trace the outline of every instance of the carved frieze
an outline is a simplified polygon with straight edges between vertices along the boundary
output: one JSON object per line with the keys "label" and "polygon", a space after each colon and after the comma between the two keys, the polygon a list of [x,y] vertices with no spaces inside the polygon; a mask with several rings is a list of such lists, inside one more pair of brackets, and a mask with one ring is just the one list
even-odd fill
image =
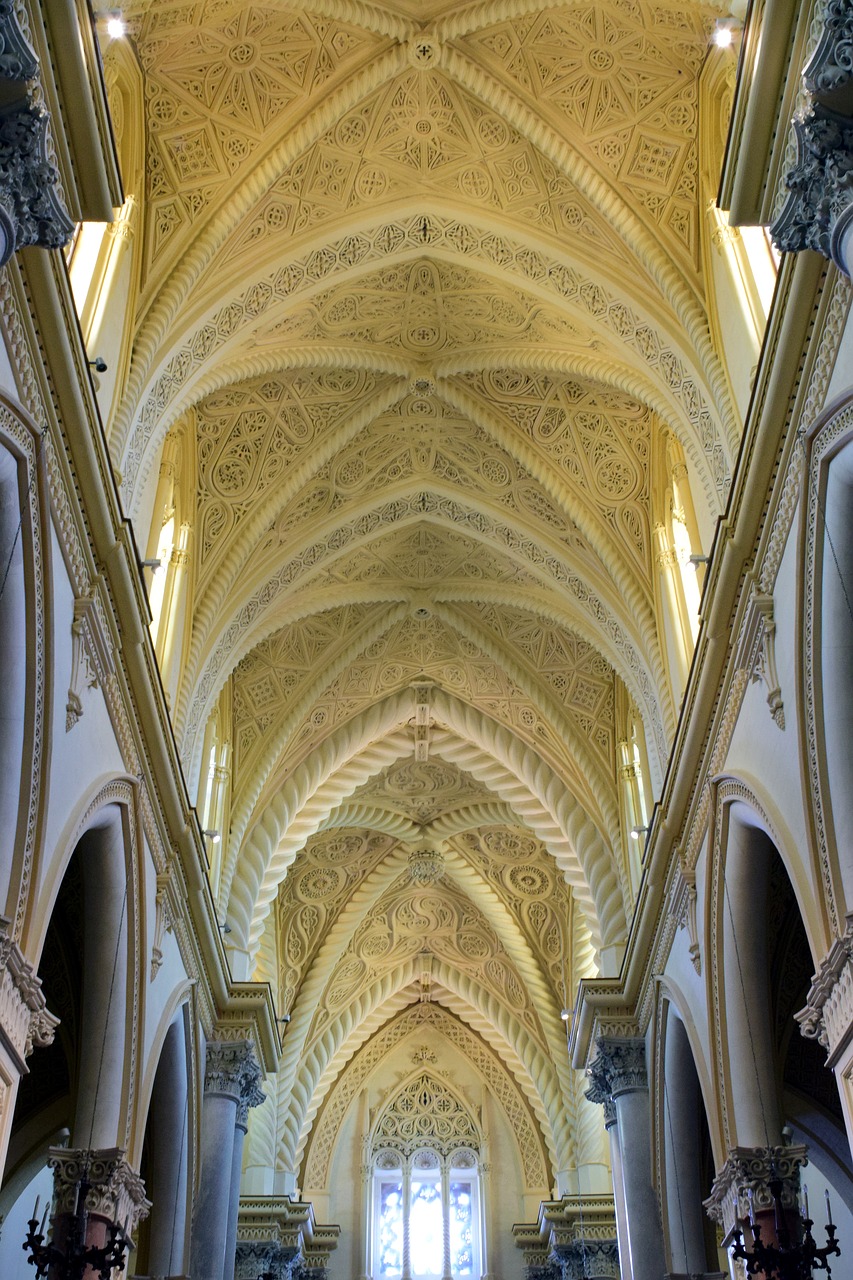
{"label": "carved frieze", "polygon": [[85,1177],[89,1184],[85,1205],[88,1212],[100,1215],[112,1222],[124,1226],[128,1234],[132,1234],[140,1220],[147,1216],[152,1204],[145,1198],[144,1182],[126,1161],[124,1149],[116,1148],[89,1151],[80,1149],[50,1148],[48,1166],[54,1171],[54,1196],[55,1212],[61,1214],[74,1212],[80,1182]]}
{"label": "carved frieze", "polygon": [[21,1073],[26,1070],[25,1060],[36,1046],[45,1048],[52,1043],[59,1019],[48,1011],[41,981],[9,934],[9,921],[0,916],[0,1027],[0,1037]]}

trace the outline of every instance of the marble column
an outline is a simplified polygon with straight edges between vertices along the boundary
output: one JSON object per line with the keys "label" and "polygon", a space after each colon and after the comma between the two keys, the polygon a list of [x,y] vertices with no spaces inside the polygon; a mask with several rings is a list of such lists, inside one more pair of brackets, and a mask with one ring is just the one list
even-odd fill
{"label": "marble column", "polygon": [[[54,1198],[51,1225],[52,1241],[61,1249],[67,1236],[70,1224],[79,1203],[79,1186],[82,1178],[86,1178],[89,1188],[85,1201],[87,1216],[85,1238],[86,1244],[100,1249],[107,1244],[110,1224],[117,1225],[130,1240],[138,1223],[150,1210],[142,1180],[131,1168],[122,1149],[90,1150],[50,1148],[48,1163],[54,1174]],[[83,1274],[83,1280],[96,1280],[97,1272],[88,1266]]]}
{"label": "marble column", "polygon": [[[207,1043],[201,1143],[201,1173],[192,1226],[190,1274],[209,1280],[226,1280],[226,1250],[236,1246],[236,1216],[239,1203],[239,1183],[236,1203],[233,1196],[233,1170],[239,1105],[246,1098],[247,1106],[256,1105],[264,1099],[259,1087],[260,1072],[251,1045],[246,1041],[232,1042],[212,1041]],[[233,1269],[233,1250],[228,1257]],[[239,1144],[242,1155],[242,1137]]]}
{"label": "marble column", "polygon": [[623,1275],[631,1280],[659,1280],[664,1273],[664,1249],[659,1209],[651,1178],[651,1133],[648,1082],[645,1063],[645,1040],[634,1037],[599,1039],[597,1043],[598,1054],[593,1066],[595,1073],[602,1077],[615,1108],[622,1173],[626,1250],[620,1237],[620,1257]]}
{"label": "marble column", "polygon": [[248,1126],[248,1111],[251,1106],[261,1105],[265,1096],[259,1086],[260,1070],[253,1081],[245,1081],[243,1091],[238,1102],[232,1156],[229,1207],[228,1230],[226,1239],[224,1276],[229,1280],[234,1268],[237,1243],[237,1230],[239,1207],[243,1149]]}
{"label": "marble column", "polygon": [[664,1079],[664,1143],[666,1152],[668,1233],[673,1274],[702,1274],[707,1267],[700,1161],[700,1120],[702,1105],[700,1087],[685,1029],[679,1019],[670,1014],[667,1028]]}
{"label": "marble column", "polygon": [[588,1100],[603,1106],[605,1129],[608,1136],[619,1257],[629,1258],[628,1227],[625,1211],[624,1179],[615,1105],[611,1097],[608,1078],[602,1061],[596,1059],[589,1068],[588,1074],[591,1080],[591,1088],[584,1094]]}

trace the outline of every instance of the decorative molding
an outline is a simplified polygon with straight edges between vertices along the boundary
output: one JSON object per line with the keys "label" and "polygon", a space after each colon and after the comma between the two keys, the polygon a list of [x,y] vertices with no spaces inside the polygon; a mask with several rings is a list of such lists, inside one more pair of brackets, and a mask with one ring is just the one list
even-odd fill
{"label": "decorative molding", "polygon": [[163,962],[163,953],[162,949],[164,933],[172,933],[176,914],[171,890],[174,883],[171,864],[164,873],[157,876],[155,904],[155,923],[151,959],[149,981],[153,982]]}
{"label": "decorative molding", "polygon": [[89,592],[75,599],[72,626],[72,671],[66,706],[66,732],[70,731],[83,714],[82,695],[85,689],[105,688],[107,681],[115,672],[112,640],[107,619],[107,613],[102,597],[102,579],[98,579]]}
{"label": "decorative molding", "polygon": [[25,1060],[35,1047],[47,1047],[52,1043],[60,1020],[48,1011],[41,981],[10,934],[10,921],[0,916],[0,1040],[20,1073],[27,1071]]}
{"label": "decorative molding", "polygon": [[807,1148],[803,1145],[765,1147],[730,1147],[725,1165],[715,1179],[710,1197],[704,1201],[704,1206],[711,1219],[724,1228],[727,1237],[735,1227],[735,1205],[739,1221],[750,1219],[753,1207],[758,1212],[774,1210],[774,1201],[769,1188],[770,1178],[779,1178],[782,1183],[782,1202],[786,1209],[797,1209],[800,1181],[799,1170],[807,1161]]}
{"label": "decorative molding", "polygon": [[85,1203],[86,1210],[125,1228],[128,1235],[132,1235],[140,1220],[147,1217],[152,1204],[145,1198],[145,1188],[142,1180],[125,1159],[125,1151],[120,1148],[95,1150],[71,1149],[54,1147],[49,1149],[48,1167],[54,1171],[54,1214],[74,1214],[79,1183],[84,1176],[90,1184]]}
{"label": "decorative molding", "polygon": [[680,862],[674,878],[670,899],[670,915],[676,922],[678,927],[687,929],[689,943],[688,948],[692,964],[697,973],[701,975],[702,966],[698,920],[698,898],[695,868],[687,868]]}

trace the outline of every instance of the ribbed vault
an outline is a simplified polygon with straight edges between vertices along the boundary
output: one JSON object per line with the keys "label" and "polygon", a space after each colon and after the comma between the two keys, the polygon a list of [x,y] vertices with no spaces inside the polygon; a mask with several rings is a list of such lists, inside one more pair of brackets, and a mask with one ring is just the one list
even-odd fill
{"label": "ribbed vault", "polygon": [[[252,1123],[249,1160],[258,1186],[294,1189],[300,1173],[327,1189],[337,1130],[372,1071],[423,1024],[492,1083],[517,1139],[527,1190],[545,1191],[555,1175],[601,1161],[566,1054],[564,1021],[580,976],[618,967],[641,871],[629,829],[647,822],[663,778],[691,644],[689,554],[704,549],[724,504],[740,431],[726,373],[708,321],[700,161],[700,86],[718,2],[485,0],[463,6],[415,0],[132,0],[126,4],[146,118],[118,120],[147,154],[132,272],[137,318],[107,434],[139,545],[165,563],[151,590],[158,650],[183,765],[210,840],[211,880],[234,976],[268,980],[287,1023],[280,1069]],[[119,89],[127,62],[106,67]]]}

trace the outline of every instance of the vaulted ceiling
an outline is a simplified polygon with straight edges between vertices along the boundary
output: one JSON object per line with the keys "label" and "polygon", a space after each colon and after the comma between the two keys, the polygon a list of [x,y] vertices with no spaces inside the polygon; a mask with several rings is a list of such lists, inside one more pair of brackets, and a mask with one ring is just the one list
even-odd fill
{"label": "vaulted ceiling", "polygon": [[[289,1014],[270,1158],[297,1171],[315,1112],[357,1048],[425,993],[497,1050],[521,1086],[556,1168],[572,1164],[576,1105],[559,1014],[602,948],[624,942],[633,899],[620,808],[618,749],[629,704],[643,721],[652,785],[659,787],[678,710],[665,659],[655,527],[663,517],[662,462],[670,438],[682,448],[704,528],[721,512],[737,442],[737,419],[707,321],[701,243],[699,82],[718,5],[632,0],[567,3],[322,0],[135,0],[126,9],[138,65],[139,120],[125,109],[119,130],[138,130],[144,162],[137,312],[129,376],[110,434],[125,504],[145,545],[164,440],[177,431],[192,495],[187,629],[172,712],[189,782],[198,785],[207,723],[227,687],[231,754],[230,813],[216,889],[236,972],[270,979]],[[408,859],[428,845],[442,850],[439,880],[419,880]]]}

